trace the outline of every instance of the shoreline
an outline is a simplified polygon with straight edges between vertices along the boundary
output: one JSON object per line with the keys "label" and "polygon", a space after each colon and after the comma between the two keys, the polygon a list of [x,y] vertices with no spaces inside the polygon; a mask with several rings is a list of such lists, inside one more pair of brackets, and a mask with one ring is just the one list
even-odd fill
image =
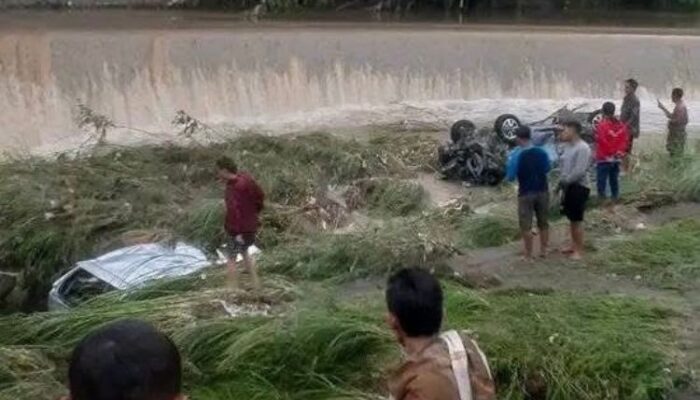
{"label": "shoreline", "polygon": [[365,10],[355,10],[342,18],[334,10],[327,13],[311,12],[307,13],[272,16],[255,22],[245,18],[245,11],[224,11],[220,12],[193,10],[167,10],[145,8],[131,9],[102,8],[98,9],[68,9],[64,10],[26,9],[0,9],[0,34],[29,31],[34,33],[130,30],[139,32],[160,31],[185,31],[314,30],[354,31],[361,30],[416,31],[414,30],[486,33],[573,34],[578,35],[659,36],[700,37],[700,14],[683,15],[692,25],[682,27],[666,26],[620,26],[626,22],[613,20],[611,25],[590,25],[572,18],[550,19],[547,24],[538,24],[534,19],[513,24],[505,19],[500,20],[479,18],[461,23],[456,20],[439,21],[416,18],[402,21],[371,21],[372,14]]}

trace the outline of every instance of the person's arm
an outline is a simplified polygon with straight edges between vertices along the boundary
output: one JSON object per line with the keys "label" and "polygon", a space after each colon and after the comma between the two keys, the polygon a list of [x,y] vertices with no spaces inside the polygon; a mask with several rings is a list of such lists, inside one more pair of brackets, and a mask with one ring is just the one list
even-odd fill
{"label": "person's arm", "polygon": [[513,182],[517,178],[517,174],[519,165],[520,148],[515,148],[509,155],[507,160],[506,169],[506,180],[509,182]]}
{"label": "person's arm", "polygon": [[264,203],[265,197],[264,192],[259,185],[255,182],[253,182],[253,188],[254,199],[257,211],[260,212],[264,209]]}
{"label": "person's arm", "polygon": [[672,114],[668,111],[668,109],[659,101],[661,100],[657,100],[657,104],[660,110],[661,109],[667,117],[668,118],[670,119]]}
{"label": "person's arm", "polygon": [[542,150],[543,156],[543,165],[545,174],[548,174],[551,170],[551,166],[552,168],[551,162],[549,156],[546,152],[547,151]]}
{"label": "person's arm", "polygon": [[566,176],[561,176],[561,182],[566,185],[576,182],[582,179],[586,174],[590,165],[591,159],[591,153],[590,149],[586,146],[579,149],[574,156],[574,161],[573,165],[571,169]]}

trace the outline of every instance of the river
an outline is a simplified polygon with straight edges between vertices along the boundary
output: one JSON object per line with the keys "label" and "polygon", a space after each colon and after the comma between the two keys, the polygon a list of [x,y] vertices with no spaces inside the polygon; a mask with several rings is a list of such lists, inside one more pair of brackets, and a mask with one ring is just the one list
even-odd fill
{"label": "river", "polygon": [[[208,124],[230,128],[227,132],[246,130],[279,133],[313,130],[340,130],[398,123],[403,121],[432,122],[469,118],[480,124],[489,124],[501,113],[513,113],[528,121],[542,118],[561,105],[587,103],[592,110],[608,99],[621,100],[622,80],[633,76],[641,82],[642,131],[655,134],[663,132],[665,118],[655,105],[657,96],[669,104],[668,95],[673,86],[684,87],[691,116],[690,132],[700,132],[700,37],[692,30],[573,28],[466,26],[421,23],[397,24],[276,22],[255,23],[223,18],[201,19],[192,23],[173,23],[182,17],[141,11],[137,23],[124,13],[115,22],[114,13],[85,12],[62,18],[46,12],[0,24],[0,150],[42,152],[69,149],[85,141],[86,136],[74,122],[74,109],[79,102],[123,125],[151,132],[115,129],[108,138],[119,143],[166,140],[173,137],[171,121],[179,109]],[[0,23],[11,19],[0,15]]]}

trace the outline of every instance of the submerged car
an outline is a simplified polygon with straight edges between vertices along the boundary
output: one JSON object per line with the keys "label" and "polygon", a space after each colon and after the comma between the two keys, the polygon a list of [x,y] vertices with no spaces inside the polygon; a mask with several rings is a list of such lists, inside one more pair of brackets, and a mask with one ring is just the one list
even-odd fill
{"label": "submerged car", "polygon": [[[182,242],[178,242],[174,246],[166,243],[153,243],[141,244],[118,249],[93,259],[78,262],[74,267],[55,281],[49,293],[48,300],[48,310],[63,310],[68,309],[94,297],[113,291],[125,291],[139,288],[158,280],[181,277],[195,273],[213,265],[222,264],[225,260],[220,253],[216,260],[210,260],[202,250]],[[254,246],[248,249],[250,255],[258,254],[259,249]]]}

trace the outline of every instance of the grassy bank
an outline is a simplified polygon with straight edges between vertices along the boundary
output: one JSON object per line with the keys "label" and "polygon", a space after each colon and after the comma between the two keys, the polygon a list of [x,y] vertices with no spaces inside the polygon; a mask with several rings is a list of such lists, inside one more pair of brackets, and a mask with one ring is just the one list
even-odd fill
{"label": "grassy bank", "polygon": [[[281,302],[281,312],[266,316],[243,316],[233,319],[214,309],[197,313],[213,294],[181,293],[175,303],[171,297],[109,304],[86,305],[71,313],[38,314],[0,319],[0,324],[11,328],[0,332],[0,356],[8,361],[0,371],[0,398],[48,400],[61,393],[60,382],[64,381],[65,360],[73,344],[91,330],[113,318],[139,317],[153,322],[174,337],[185,358],[187,388],[193,399],[235,399],[372,398],[385,393],[384,381],[398,355],[390,334],[382,324],[383,306],[378,293],[361,302],[344,303],[331,300],[303,300],[290,309]],[[449,283],[446,287],[447,326],[473,330],[490,358],[502,399],[546,398],[555,399],[599,399],[603,398],[660,399],[674,386],[678,377],[674,363],[672,322],[675,314],[637,299],[518,291],[478,293]]]}
{"label": "grassy bank", "polygon": [[[677,327],[685,320],[672,309],[635,297],[547,291],[507,290],[471,291],[452,282],[444,263],[453,253],[505,244],[518,238],[512,190],[494,191],[492,200],[477,215],[464,206],[470,193],[451,207],[429,209],[425,191],[411,179],[416,171],[431,171],[436,141],[422,135],[374,135],[367,140],[345,141],[323,133],[292,137],[247,136],[214,146],[177,146],[103,149],[81,156],[64,155],[56,159],[19,159],[5,164],[0,173],[0,266],[19,272],[29,298],[42,298],[53,275],[80,259],[131,242],[178,237],[212,250],[222,243],[222,189],[214,170],[215,159],[224,154],[234,157],[244,169],[252,171],[269,194],[260,238],[264,249],[259,260],[265,288],[261,294],[224,289],[224,270],[208,270],[202,275],[162,282],[134,292],[110,294],[90,301],[67,313],[14,314],[0,319],[0,400],[53,399],[64,393],[66,360],[73,345],[90,331],[117,318],[140,318],[153,322],[175,339],[184,356],[186,389],[193,399],[373,399],[386,395],[385,379],[399,355],[390,333],[383,327],[384,304],[375,283],[402,266],[420,266],[437,272],[446,286],[447,327],[472,330],[491,360],[501,399],[664,399],[686,379],[684,366],[677,362]],[[688,220],[614,240],[590,256],[594,272],[640,279],[662,287],[684,285],[696,278],[700,230],[697,221]],[[696,158],[673,163],[657,156],[645,156],[639,170],[624,178],[626,202],[645,209],[680,200],[697,200],[700,175]],[[592,232],[609,232],[593,225]],[[599,211],[590,218],[604,219]]]}
{"label": "grassy bank", "polygon": [[611,242],[607,244],[608,248],[604,249],[592,259],[590,264],[608,273],[614,273],[636,279],[652,285],[667,288],[686,289],[697,288],[700,283],[700,220],[684,220],[641,235]]}
{"label": "grassy bank", "polygon": [[[221,185],[217,180],[215,162],[221,155],[228,155],[237,160],[241,168],[252,172],[266,191],[268,206],[263,215],[262,246],[270,247],[304,234],[322,231],[342,222],[333,213],[339,207],[325,196],[328,190],[375,177],[402,179],[410,176],[426,158],[418,155],[421,151],[433,153],[434,149],[423,138],[412,142],[405,137],[395,143],[380,137],[361,142],[339,139],[327,134],[311,134],[297,137],[270,137],[253,135],[214,145],[184,147],[175,145],[103,149],[84,155],[63,154],[54,159],[26,158],[6,162],[0,170],[0,265],[2,269],[21,272],[20,284],[25,292],[15,296],[21,298],[42,298],[53,276],[79,260],[128,243],[156,236],[180,237],[212,250],[222,243],[223,206]],[[360,200],[363,207],[395,215],[414,213],[422,208],[422,192],[415,187],[387,180]]]}

